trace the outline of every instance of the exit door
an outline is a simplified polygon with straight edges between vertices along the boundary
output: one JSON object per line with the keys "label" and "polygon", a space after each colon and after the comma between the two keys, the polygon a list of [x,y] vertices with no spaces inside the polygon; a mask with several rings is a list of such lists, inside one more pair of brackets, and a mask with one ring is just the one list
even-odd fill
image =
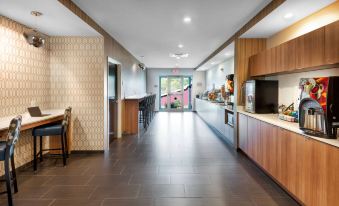
{"label": "exit door", "polygon": [[192,85],[192,78],[189,76],[162,76],[164,77],[160,77],[160,98],[159,102],[160,106],[160,111],[176,111],[180,112],[185,111],[191,111],[192,107],[191,101]]}

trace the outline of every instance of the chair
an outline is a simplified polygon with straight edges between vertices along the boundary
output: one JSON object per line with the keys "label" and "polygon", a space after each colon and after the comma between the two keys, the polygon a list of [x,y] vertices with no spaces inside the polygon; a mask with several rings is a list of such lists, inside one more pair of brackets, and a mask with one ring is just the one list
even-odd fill
{"label": "chair", "polygon": [[156,95],[154,95],[156,94],[152,95],[152,112],[151,110],[152,114],[152,120],[155,115],[155,105]]}
{"label": "chair", "polygon": [[[11,120],[8,131],[7,141],[1,141],[0,144],[0,161],[4,161],[5,173],[5,180],[1,180],[6,182],[6,191],[1,193],[7,193],[8,199],[8,205],[11,206],[13,205],[12,194],[12,181],[13,183],[14,189],[14,193],[18,192],[16,173],[14,159],[14,151],[15,145],[19,138],[20,134],[20,130],[21,126],[22,118],[21,116],[17,116],[17,117]],[[10,161],[11,163],[12,171],[10,171]]]}
{"label": "chair", "polygon": [[[63,165],[66,166],[66,160],[68,156],[67,134],[67,131],[70,119],[72,107],[68,107],[65,111],[64,116],[64,118],[62,122],[57,124],[52,124],[40,126],[33,129],[32,133],[34,140],[34,159],[33,163],[35,172],[37,169],[37,158],[39,155],[41,163],[43,160],[43,152],[46,151],[58,150],[63,152],[62,153]],[[61,146],[61,148],[57,148],[43,149],[43,137],[47,137],[48,136],[60,136]],[[37,154],[37,138],[40,137],[40,150]]]}
{"label": "chair", "polygon": [[144,115],[146,111],[145,112],[146,107],[145,100],[144,98],[143,100],[139,102],[139,123],[144,123],[145,121],[145,117]]}

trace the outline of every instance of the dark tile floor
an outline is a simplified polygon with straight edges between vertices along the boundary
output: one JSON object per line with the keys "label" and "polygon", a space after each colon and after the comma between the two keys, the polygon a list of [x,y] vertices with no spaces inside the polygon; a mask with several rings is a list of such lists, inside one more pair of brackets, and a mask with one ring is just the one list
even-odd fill
{"label": "dark tile floor", "polygon": [[[158,113],[147,132],[139,137],[127,137],[120,141],[113,142],[108,153],[103,154],[83,155],[72,155],[66,167],[62,167],[60,161],[46,160],[39,166],[38,173],[34,174],[31,167],[19,172],[19,191],[15,196],[15,206],[132,206],[248,206],[252,205],[263,206],[285,206],[298,205],[291,198],[250,162],[247,158],[231,149],[220,140],[195,113]],[[6,205],[6,195],[1,195],[0,205]]]}

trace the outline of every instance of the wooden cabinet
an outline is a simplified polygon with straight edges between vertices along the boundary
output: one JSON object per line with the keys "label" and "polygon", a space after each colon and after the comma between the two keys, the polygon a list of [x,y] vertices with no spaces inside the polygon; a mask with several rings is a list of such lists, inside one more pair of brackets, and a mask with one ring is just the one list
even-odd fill
{"label": "wooden cabinet", "polygon": [[239,147],[254,161],[259,165],[305,205],[315,206],[322,205],[327,206],[338,205],[339,201],[339,148],[335,147],[281,128],[245,115],[239,113]]}
{"label": "wooden cabinet", "polygon": [[263,72],[261,73],[265,75],[267,74],[276,73],[276,53],[277,49],[276,48],[272,48],[267,50],[264,53],[265,57],[266,55],[265,61],[266,59],[266,67],[265,65],[266,70]]}
{"label": "wooden cabinet", "polygon": [[260,138],[260,121],[250,117],[248,117],[248,148],[247,146],[249,156],[253,159],[258,162],[262,162],[262,158]]}
{"label": "wooden cabinet", "polygon": [[296,68],[299,69],[320,66],[325,64],[325,31],[324,27],[322,28],[321,28],[306,34],[296,39]]}
{"label": "wooden cabinet", "polygon": [[256,76],[265,75],[267,73],[266,70],[266,52],[264,51],[262,52],[261,52],[256,55],[250,57],[249,61],[250,75],[252,76]]}
{"label": "wooden cabinet", "polygon": [[296,140],[298,137],[293,133],[284,129],[279,128],[278,130],[277,151],[277,163],[276,161],[277,167],[277,180],[283,184],[290,192],[295,193],[296,189],[296,174],[297,160],[296,162],[297,157],[296,152],[297,154],[297,147]]}
{"label": "wooden cabinet", "polygon": [[239,114],[238,119],[238,126],[239,144],[239,148],[246,153],[248,153],[247,145],[248,137],[248,129],[247,116],[242,114]]}
{"label": "wooden cabinet", "polygon": [[301,69],[313,69],[321,66],[335,64],[339,64],[339,21],[313,31],[275,47],[261,52],[255,55],[250,57],[249,64],[250,76],[260,76],[286,72],[290,73],[293,72],[297,72]]}
{"label": "wooden cabinet", "polygon": [[331,24],[325,27],[325,60],[327,64],[334,64],[339,63],[339,21],[336,22]]}
{"label": "wooden cabinet", "polygon": [[289,41],[276,47],[276,68],[275,72],[279,73],[280,72],[292,71],[295,70],[296,66],[296,41],[294,40],[290,40],[292,41]]}
{"label": "wooden cabinet", "polygon": [[263,161],[262,167],[263,166],[272,176],[277,176],[278,172],[277,163],[277,155],[278,135],[278,128],[267,123],[261,121],[260,125],[262,145]]}

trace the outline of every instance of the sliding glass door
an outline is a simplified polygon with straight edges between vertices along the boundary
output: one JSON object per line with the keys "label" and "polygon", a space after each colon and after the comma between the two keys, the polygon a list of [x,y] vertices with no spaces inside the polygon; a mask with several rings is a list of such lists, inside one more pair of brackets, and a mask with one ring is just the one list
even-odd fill
{"label": "sliding glass door", "polygon": [[162,76],[164,77],[160,77],[160,98],[159,102],[161,111],[189,111],[192,109],[191,98],[192,82],[192,78],[189,76]]}

